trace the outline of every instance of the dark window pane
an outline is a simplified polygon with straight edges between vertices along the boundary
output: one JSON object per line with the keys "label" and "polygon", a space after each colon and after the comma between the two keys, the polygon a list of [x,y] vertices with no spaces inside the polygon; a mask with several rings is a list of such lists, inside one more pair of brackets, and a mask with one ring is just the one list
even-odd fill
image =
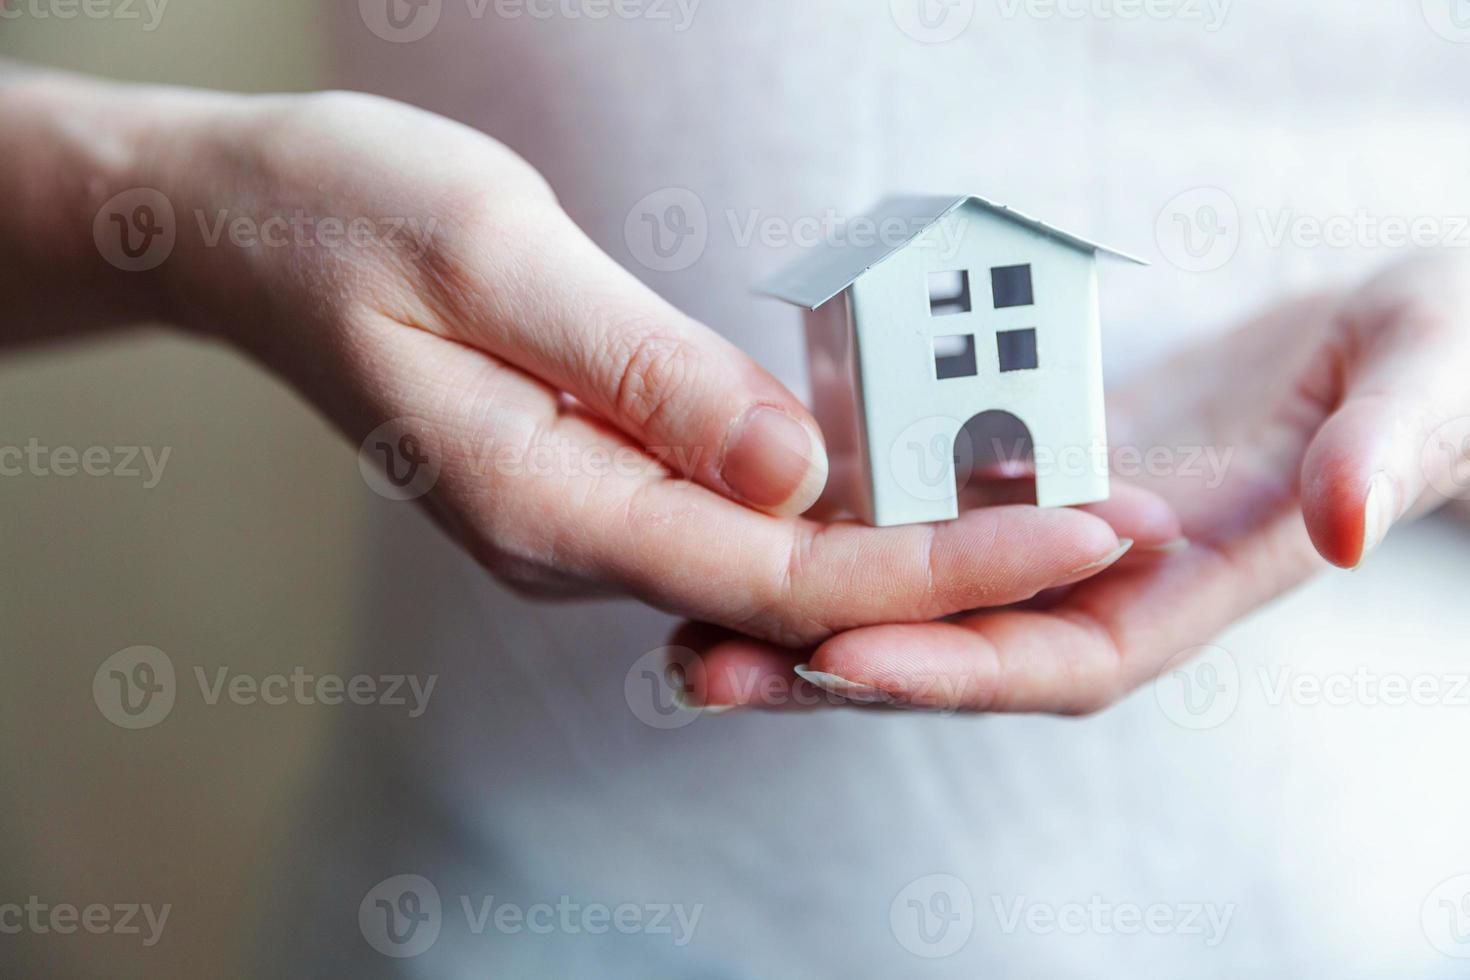
{"label": "dark window pane", "polygon": [[929,274],[928,285],[931,309],[931,315],[937,316],[971,312],[972,307],[969,277],[968,271],[950,271]]}
{"label": "dark window pane", "polygon": [[993,268],[991,272],[994,302],[995,308],[1003,308],[1032,305],[1034,301],[1031,268],[1028,264],[1016,266]]}
{"label": "dark window pane", "polygon": [[975,337],[971,335],[934,337],[936,376],[940,380],[978,375]]}
{"label": "dark window pane", "polygon": [[1022,330],[1002,331],[997,334],[1000,368],[1002,372],[1033,369],[1038,368],[1038,358],[1036,340],[1036,330],[1032,328]]}

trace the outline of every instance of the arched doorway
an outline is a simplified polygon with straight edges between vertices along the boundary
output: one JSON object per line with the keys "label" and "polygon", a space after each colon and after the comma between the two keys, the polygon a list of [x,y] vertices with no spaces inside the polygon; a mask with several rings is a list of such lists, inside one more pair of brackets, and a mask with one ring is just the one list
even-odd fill
{"label": "arched doorway", "polygon": [[1037,502],[1033,440],[1029,429],[1019,417],[1002,410],[992,410],[977,414],[967,421],[956,434],[954,448],[956,490],[959,507],[963,510],[979,506]]}

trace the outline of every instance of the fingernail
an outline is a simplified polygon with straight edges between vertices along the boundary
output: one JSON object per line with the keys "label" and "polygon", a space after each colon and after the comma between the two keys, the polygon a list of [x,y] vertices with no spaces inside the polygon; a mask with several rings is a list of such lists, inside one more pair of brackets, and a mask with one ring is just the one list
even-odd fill
{"label": "fingernail", "polygon": [[687,691],[676,689],[673,695],[677,707],[683,710],[710,715],[720,715],[735,709],[736,705],[702,705],[691,702]]}
{"label": "fingernail", "polygon": [[1092,576],[1111,566],[1119,560],[1133,547],[1134,541],[1126,538],[1120,540],[1118,546],[1104,557],[1070,573],[1051,587],[1057,587],[1074,584]]}
{"label": "fingernail", "polygon": [[1395,485],[1387,473],[1380,471],[1371,480],[1365,503],[1363,544],[1358,563],[1359,567],[1382,542],[1394,522],[1397,508]]}
{"label": "fingernail", "polygon": [[849,701],[866,704],[892,703],[896,700],[893,696],[877,688],[855,682],[834,674],[814,670],[808,665],[795,666],[795,672],[800,678],[821,689],[839,696]]}
{"label": "fingernail", "polygon": [[1187,537],[1180,537],[1159,545],[1140,548],[1140,552],[1144,552],[1156,554],[1175,554],[1189,549],[1191,542]]}
{"label": "fingernail", "polygon": [[769,406],[754,406],[736,423],[728,438],[720,472],[725,484],[745,502],[774,513],[792,515],[805,511],[816,501],[826,483],[828,459],[820,437],[787,413]]}

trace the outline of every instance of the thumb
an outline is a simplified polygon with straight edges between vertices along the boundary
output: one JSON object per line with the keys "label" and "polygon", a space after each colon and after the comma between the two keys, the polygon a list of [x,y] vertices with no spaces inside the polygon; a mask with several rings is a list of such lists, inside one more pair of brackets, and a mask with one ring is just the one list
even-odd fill
{"label": "thumb", "polygon": [[816,501],[827,481],[828,461],[820,429],[798,399],[773,376],[719,334],[675,309],[595,246],[560,210],[548,205],[501,216],[493,239],[512,244],[509,255],[495,248],[474,251],[476,288],[454,290],[450,305],[470,299],[471,311],[447,318],[461,334],[455,338],[482,348],[575,398],[675,470],[739,502],[780,516],[802,513]]}
{"label": "thumb", "polygon": [[1339,349],[1344,352],[1342,401],[1319,430],[1304,456],[1301,478],[1302,508],[1311,539],[1322,556],[1339,567],[1352,568],[1361,564],[1383,540],[1394,523],[1411,511],[1422,509],[1428,484],[1457,463],[1425,453],[1436,430],[1452,420],[1470,414],[1470,399],[1462,380],[1470,355],[1461,321],[1466,307],[1453,302],[1462,289],[1433,275],[1448,271],[1431,262],[1425,266],[1393,270],[1351,299],[1337,323]]}

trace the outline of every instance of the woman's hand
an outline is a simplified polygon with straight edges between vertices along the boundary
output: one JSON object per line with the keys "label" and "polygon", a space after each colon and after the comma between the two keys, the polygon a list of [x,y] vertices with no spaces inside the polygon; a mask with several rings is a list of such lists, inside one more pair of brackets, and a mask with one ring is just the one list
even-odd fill
{"label": "woman's hand", "polygon": [[[692,704],[811,705],[813,691],[794,681],[793,666],[812,683],[854,701],[985,711],[1085,713],[1106,706],[1236,619],[1332,563],[1351,568],[1364,561],[1398,519],[1432,510],[1462,483],[1470,419],[1470,263],[1461,255],[1435,255],[1392,269],[1353,293],[1293,302],[1163,365],[1113,397],[1113,445],[1175,462],[1144,483],[1174,506],[1193,545],[1177,554],[1124,564],[1054,597],[1046,608],[993,610],[929,624],[871,626],[843,633],[805,651],[789,651],[705,627],[687,627],[677,640],[696,654],[684,664]],[[1188,462],[1202,450],[1226,465],[1222,483]]]}
{"label": "woman's hand", "polygon": [[[779,642],[800,646],[865,624],[924,621],[973,608],[1015,602],[1106,566],[1128,537],[1147,545],[1178,535],[1177,522],[1160,500],[1145,498],[1086,511],[1011,507],[977,511],[944,526],[878,529],[800,519],[823,488],[827,467],[821,438],[809,414],[782,385],[714,331],[677,312],[598,250],[564,214],[540,176],[506,148],[468,128],[392,102],[348,94],[251,99],[158,92],[105,95],[103,112],[74,81],[66,86],[67,118],[91,118],[60,133],[14,132],[18,116],[34,130],[56,115],[45,86],[9,92],[12,124],[0,139],[22,152],[49,139],[78,141],[81,149],[48,157],[50,172],[90,159],[93,173],[57,181],[71,196],[64,208],[32,210],[81,234],[59,252],[92,250],[83,264],[102,294],[161,296],[157,313],[235,343],[290,380],[356,443],[388,423],[384,463],[402,446],[439,474],[424,498],[441,525],[499,578],[534,595],[632,594],[658,606]],[[158,269],[130,272],[107,266],[91,241],[95,217],[117,193],[137,186],[162,193],[176,221],[177,243]],[[8,242],[17,289],[36,276],[24,247]]]}

